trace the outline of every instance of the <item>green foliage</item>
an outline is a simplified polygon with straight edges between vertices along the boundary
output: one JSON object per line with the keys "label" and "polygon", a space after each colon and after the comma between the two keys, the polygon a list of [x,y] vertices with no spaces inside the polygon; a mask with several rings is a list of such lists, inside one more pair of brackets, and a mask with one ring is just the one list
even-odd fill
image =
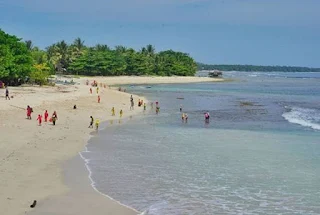
{"label": "green foliage", "polygon": [[41,63],[43,64],[35,64],[33,67],[29,77],[30,78],[30,82],[41,85],[47,84],[48,82],[48,78],[50,74],[50,67],[45,63]]}
{"label": "green foliage", "polygon": [[95,76],[99,75],[104,76],[135,75],[158,75],[162,76],[166,75],[189,76],[193,76],[197,69],[195,61],[187,54],[170,50],[157,53],[153,45],[148,45],[139,51],[121,46],[117,46],[112,50],[108,45],[102,44],[98,44],[93,47],[86,47],[83,40],[76,38],[72,44],[68,44],[63,40],[52,45],[46,48],[46,50],[41,50],[33,45],[31,39],[23,42],[15,36],[11,36],[0,30],[0,80],[17,84],[23,83],[28,77],[32,83],[45,84],[50,74],[58,73],[82,75]]}
{"label": "green foliage", "polygon": [[15,36],[10,35],[6,33],[0,29],[0,80],[4,81],[10,85],[15,85],[23,82],[26,76],[30,74],[32,66],[32,59],[31,54],[27,47],[25,43]]}
{"label": "green foliage", "polygon": [[245,65],[211,65],[199,63],[197,63],[198,69],[199,70],[212,70],[231,71],[253,71],[272,72],[276,71],[279,72],[320,72],[320,68],[297,67],[283,66],[265,66]]}

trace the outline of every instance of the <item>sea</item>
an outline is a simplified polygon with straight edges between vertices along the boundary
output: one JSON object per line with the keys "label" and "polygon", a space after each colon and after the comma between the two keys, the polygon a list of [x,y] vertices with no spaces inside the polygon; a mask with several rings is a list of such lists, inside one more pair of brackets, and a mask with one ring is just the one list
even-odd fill
{"label": "sea", "polygon": [[[126,85],[127,92],[145,97],[148,101],[146,110],[140,116],[130,116],[130,112],[124,113],[128,118],[121,120],[117,117],[102,124],[103,129],[90,140],[85,150],[81,153],[90,172],[93,187],[101,193],[105,194],[127,206],[135,209],[146,215],[176,215],[255,214],[320,215],[320,73],[258,72],[223,72],[224,77],[229,81],[222,82],[182,84]],[[210,122],[206,123],[204,119],[204,112],[210,112]],[[188,121],[184,122],[181,118],[182,112],[189,114]],[[159,102],[160,113],[156,114],[155,101]],[[155,102],[152,109],[150,102]]]}

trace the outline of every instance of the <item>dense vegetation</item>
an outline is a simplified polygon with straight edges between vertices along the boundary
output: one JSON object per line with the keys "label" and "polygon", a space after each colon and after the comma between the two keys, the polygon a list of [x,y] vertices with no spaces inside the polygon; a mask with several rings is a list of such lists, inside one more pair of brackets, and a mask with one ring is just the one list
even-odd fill
{"label": "dense vegetation", "polygon": [[137,51],[131,48],[127,48],[123,46],[117,46],[113,49],[104,44],[98,44],[93,47],[87,47],[80,38],[75,39],[72,44],[68,44],[64,41],[57,42],[43,50],[33,46],[32,41],[29,40],[24,42],[15,36],[7,34],[0,29],[0,81],[11,84],[20,84],[26,81],[34,83],[44,84],[50,74],[72,74],[93,76],[96,75],[110,76],[125,75],[152,75],[169,76],[173,75],[184,76],[193,76],[197,69],[197,63],[187,54],[170,50],[157,53],[152,45],[148,45]]}
{"label": "dense vegetation", "polygon": [[297,67],[285,66],[265,66],[245,65],[212,65],[200,63],[197,63],[198,67],[198,70],[212,70],[231,71],[252,71],[271,72],[275,71],[288,72],[320,72],[320,68]]}

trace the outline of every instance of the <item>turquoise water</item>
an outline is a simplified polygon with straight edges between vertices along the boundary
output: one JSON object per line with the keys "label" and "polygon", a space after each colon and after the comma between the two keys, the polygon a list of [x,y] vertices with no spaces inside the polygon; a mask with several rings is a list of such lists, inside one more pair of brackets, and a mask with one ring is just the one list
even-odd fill
{"label": "turquoise water", "polygon": [[[136,86],[128,86],[127,90],[146,97],[151,101],[159,101],[161,109],[159,116],[149,105],[143,116],[138,116],[121,124],[117,120],[105,123],[106,129],[100,132],[99,136],[93,138],[87,148],[82,154],[87,160],[95,186],[98,190],[131,207],[152,215],[175,214],[295,214],[320,214],[320,83],[320,74],[308,73],[246,73],[230,72],[225,75],[237,79],[233,82],[168,85]],[[189,116],[188,124],[181,121],[180,104]],[[204,123],[203,112],[210,111],[211,119],[209,124]],[[251,102],[249,106],[241,105],[243,102]]]}

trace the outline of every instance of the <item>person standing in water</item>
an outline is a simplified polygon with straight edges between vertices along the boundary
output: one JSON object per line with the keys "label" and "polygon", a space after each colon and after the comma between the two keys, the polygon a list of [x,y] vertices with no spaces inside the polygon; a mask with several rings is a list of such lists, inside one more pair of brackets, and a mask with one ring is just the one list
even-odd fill
{"label": "person standing in water", "polygon": [[99,128],[100,120],[98,119],[96,119],[95,124],[96,130],[100,129]]}
{"label": "person standing in water", "polygon": [[8,87],[6,87],[5,93],[6,97],[5,95],[6,100],[9,99],[10,100]]}
{"label": "person standing in water", "polygon": [[56,123],[57,118],[58,119],[56,111],[54,111],[52,115],[52,120],[54,126]]}
{"label": "person standing in water", "polygon": [[144,106],[144,112],[146,109],[146,103],[144,103],[143,108]]}
{"label": "person standing in water", "polygon": [[188,114],[185,113],[185,123],[189,122],[188,121]]}
{"label": "person standing in water", "polygon": [[182,105],[180,105],[180,112],[182,112]]}

